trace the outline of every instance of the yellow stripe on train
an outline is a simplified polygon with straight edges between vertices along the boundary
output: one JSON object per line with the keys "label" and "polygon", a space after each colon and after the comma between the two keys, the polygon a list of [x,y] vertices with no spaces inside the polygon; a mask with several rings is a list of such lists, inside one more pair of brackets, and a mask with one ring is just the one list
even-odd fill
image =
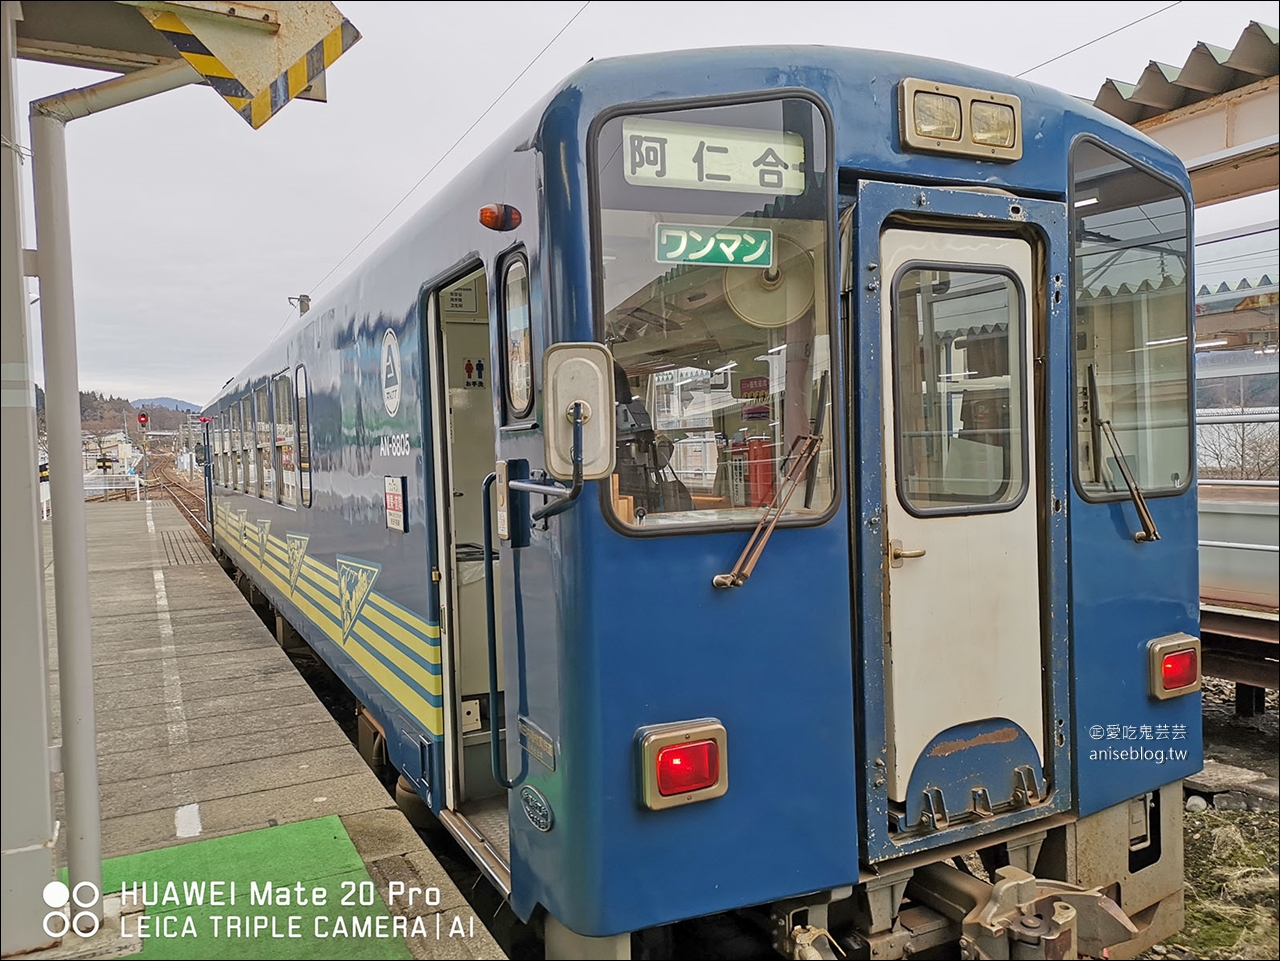
{"label": "yellow stripe on train", "polygon": [[373,680],[425,727],[428,732],[436,736],[443,736],[442,709],[433,706],[387,668],[371,653],[358,644],[342,644],[341,629],[313,606],[307,598],[300,598],[296,602],[302,612],[306,615],[337,645],[341,647],[365,672]]}
{"label": "yellow stripe on train", "polygon": [[[315,606],[309,593],[300,599],[295,593],[294,599],[300,610],[334,643],[343,649],[361,668],[372,679],[434,735],[441,736],[443,732],[441,709],[433,706],[361,643],[345,643],[341,626]],[[426,671],[367,627],[358,622],[353,628],[359,627],[359,637],[417,680],[430,693],[440,696],[441,679]],[[282,577],[272,566],[265,566],[255,557],[245,554],[240,558],[284,594],[288,595],[287,570]],[[333,605],[335,616],[338,606]]]}

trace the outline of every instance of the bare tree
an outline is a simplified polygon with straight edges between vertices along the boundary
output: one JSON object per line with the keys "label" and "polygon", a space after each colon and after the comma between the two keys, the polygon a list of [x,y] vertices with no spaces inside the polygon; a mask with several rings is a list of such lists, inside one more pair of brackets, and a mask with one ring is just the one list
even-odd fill
{"label": "bare tree", "polygon": [[118,411],[108,410],[103,412],[100,418],[92,420],[82,420],[82,432],[93,438],[97,445],[98,457],[105,456],[105,439],[113,433],[124,433],[126,429],[123,416]]}
{"label": "bare tree", "polygon": [[1275,423],[1258,423],[1236,424],[1206,423],[1197,425],[1198,462],[1201,474],[1207,479],[1273,479],[1280,475],[1280,431]]}
{"label": "bare tree", "polygon": [[1243,446],[1245,454],[1243,468],[1244,476],[1249,479],[1274,479],[1280,476],[1280,425],[1269,423],[1263,424],[1240,425],[1248,428]]}

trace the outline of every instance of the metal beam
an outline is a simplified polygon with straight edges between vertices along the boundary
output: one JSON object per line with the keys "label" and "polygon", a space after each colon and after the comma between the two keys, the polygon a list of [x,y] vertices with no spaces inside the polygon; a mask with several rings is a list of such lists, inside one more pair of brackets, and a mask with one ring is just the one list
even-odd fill
{"label": "metal beam", "polygon": [[150,67],[174,58],[119,49],[111,49],[45,39],[26,39],[18,41],[17,56],[22,59],[89,68],[128,72]]}
{"label": "metal beam", "polygon": [[1259,654],[1251,654],[1225,650],[1218,650],[1206,644],[1203,649],[1202,674],[1250,686],[1275,690],[1280,683],[1280,668],[1274,658],[1267,660]]}
{"label": "metal beam", "polygon": [[1191,177],[1196,207],[1204,206],[1280,188],[1280,77],[1273,75],[1251,84],[1134,124],[1138,129],[1176,153],[1187,167]]}
{"label": "metal beam", "polygon": [[33,122],[38,115],[62,124],[127,103],[194,83],[200,83],[204,80],[185,60],[175,59],[152,67],[86,87],[74,89],[31,103],[31,114]]}
{"label": "metal beam", "polygon": [[119,0],[126,5],[165,11],[188,17],[201,18],[273,34],[280,30],[279,4],[264,5],[239,2],[199,2],[195,0],[188,2],[161,2],[157,0]]}

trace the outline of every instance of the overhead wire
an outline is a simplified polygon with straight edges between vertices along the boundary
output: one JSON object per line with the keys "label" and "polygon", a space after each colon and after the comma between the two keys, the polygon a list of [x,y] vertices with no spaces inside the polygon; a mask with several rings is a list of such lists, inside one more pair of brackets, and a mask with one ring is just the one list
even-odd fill
{"label": "overhead wire", "polygon": [[[387,221],[453,152],[542,57],[547,51],[580,16],[590,5],[593,0],[586,0],[553,36],[471,124],[410,188],[322,278],[309,288],[307,292],[312,292],[330,277],[359,250],[362,245]],[[293,308],[273,338],[273,342],[285,328],[294,312]]]}
{"label": "overhead wire", "polygon": [[1179,5],[1183,0],[1174,0],[1176,1],[1112,30],[1089,41],[1033,66],[1015,75],[1018,79],[1028,74],[1086,48],[1160,14]]}

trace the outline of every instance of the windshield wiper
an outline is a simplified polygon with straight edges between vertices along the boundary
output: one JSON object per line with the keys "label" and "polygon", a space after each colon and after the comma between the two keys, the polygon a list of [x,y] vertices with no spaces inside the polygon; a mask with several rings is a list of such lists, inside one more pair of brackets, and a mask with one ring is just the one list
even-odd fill
{"label": "windshield wiper", "polygon": [[730,573],[714,575],[712,584],[717,588],[739,587],[749,578],[760,556],[792,496],[805,478],[810,464],[814,459],[823,441],[822,435],[801,435],[796,437],[788,454],[789,467],[743,551]]}
{"label": "windshield wiper", "polygon": [[803,480],[806,487],[805,507],[810,507],[818,463],[816,458],[823,441],[827,400],[829,391],[828,372],[823,372],[818,393],[817,412],[813,422],[813,433],[795,437],[784,462],[787,466],[782,481],[777,487],[758,524],[730,573],[714,575],[712,586],[723,589],[740,587],[750,576],[789,501]]}
{"label": "windshield wiper", "polygon": [[[1148,508],[1146,501],[1129,468],[1126,457],[1121,447],[1110,420],[1102,417],[1100,408],[1095,366],[1091,363],[1087,369],[1089,397],[1092,419],[1095,430],[1095,437],[1099,433],[1106,438],[1134,505],[1143,530],[1134,534],[1134,541],[1139,542],[1155,541],[1161,538]],[[1095,441],[1095,465],[1101,469],[1101,454]]]}

